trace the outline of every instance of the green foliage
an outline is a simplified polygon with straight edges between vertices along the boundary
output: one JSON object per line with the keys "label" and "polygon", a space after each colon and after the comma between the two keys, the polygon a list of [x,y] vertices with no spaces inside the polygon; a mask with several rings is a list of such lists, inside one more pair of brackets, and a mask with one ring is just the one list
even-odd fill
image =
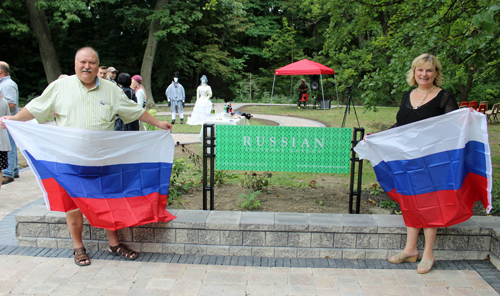
{"label": "green foliage", "polygon": [[376,0],[358,1],[338,1],[332,1],[333,15],[324,48],[333,58],[335,68],[343,80],[358,86],[363,102],[368,107],[380,105],[397,104],[403,91],[410,89],[405,80],[405,74],[410,68],[412,59],[421,54],[427,52],[436,55],[443,64],[443,73],[446,79],[443,87],[452,91],[462,99],[466,99],[475,86],[479,86],[492,75],[499,76],[497,65],[500,59],[499,24],[497,1],[489,0],[470,1],[460,0],[456,1],[436,0],[425,1],[413,0],[402,2],[389,2]]}
{"label": "green foliage", "polygon": [[215,185],[220,187],[221,186],[228,183],[230,179],[234,179],[238,178],[238,175],[235,173],[230,172],[222,170],[215,170],[214,177],[214,181]]}
{"label": "green foliage", "polygon": [[369,188],[370,194],[374,195],[378,195],[379,194],[383,191],[380,185],[375,183]]}
{"label": "green foliage", "polygon": [[499,103],[500,101],[500,89],[486,89],[485,92],[485,99],[488,100],[488,101],[491,106],[496,103]]}
{"label": "green foliage", "polygon": [[492,209],[490,213],[491,214],[496,215],[500,215],[500,182],[497,181],[493,183],[492,190]]}
{"label": "green foliage", "polygon": [[213,97],[210,99],[212,102],[213,103],[225,103],[225,100],[221,98]]}
{"label": "green foliage", "polygon": [[[145,123],[144,125],[145,125],[147,131],[149,131],[156,130],[156,126],[149,124]],[[151,109],[146,112],[148,112],[153,116],[155,117],[157,113],[158,112],[154,109]]]}
{"label": "green foliage", "polygon": [[259,174],[252,172],[248,173],[246,172],[243,176],[241,183],[242,187],[251,189],[255,191],[258,191],[265,187],[269,185],[269,180],[272,176],[272,174],[268,172],[264,172]]}
{"label": "green foliage", "polygon": [[[151,22],[158,21],[158,30],[155,36],[158,45],[154,59],[151,86],[154,97],[161,100],[174,72],[179,72],[188,101],[195,96],[201,75],[207,75],[215,96],[222,101],[251,102],[270,102],[275,69],[307,57],[335,69],[336,75],[323,75],[324,98],[336,100],[338,92],[341,102],[346,103],[346,85],[353,85],[352,97],[355,104],[369,107],[398,105],[402,92],[410,89],[404,78],[413,58],[425,52],[436,55],[442,63],[445,80],[444,88],[453,92],[459,100],[482,100],[487,97],[491,106],[500,100],[498,83],[500,59],[500,24],[498,0],[428,0],[389,1],[373,0],[300,0],[278,1],[250,0],[240,1],[220,0],[170,1],[162,8],[155,11],[156,1],[130,0],[37,0],[37,8],[44,9],[63,74],[73,74],[73,60],[76,49],[85,45],[93,46],[100,54],[100,63],[134,75],[140,73]],[[3,23],[0,29],[0,39],[8,40],[9,46],[0,47],[0,56],[11,65],[13,79],[18,83],[22,103],[26,102],[30,94],[40,94],[47,84],[38,45],[23,1],[4,0],[0,6]],[[295,103],[299,80],[308,76],[277,76],[272,101],[278,103]]]}
{"label": "green foliage", "polygon": [[170,203],[175,202],[178,209],[185,200],[180,199],[180,196],[184,193],[188,192],[189,188],[191,188],[195,183],[191,180],[183,180],[182,177],[188,169],[190,167],[185,163],[184,158],[174,159],[172,167],[170,184],[169,189],[169,193],[168,200]]}
{"label": "green foliage", "polygon": [[392,200],[389,200],[385,201],[381,201],[379,205],[379,207],[383,208],[387,208],[391,209],[396,207],[396,203]]}
{"label": "green foliage", "polygon": [[260,202],[261,201],[256,198],[261,194],[261,191],[254,191],[253,189],[249,189],[247,193],[246,194],[244,193],[240,194],[239,200],[241,201],[240,205],[239,205],[241,208],[251,210],[259,208],[261,206]]}

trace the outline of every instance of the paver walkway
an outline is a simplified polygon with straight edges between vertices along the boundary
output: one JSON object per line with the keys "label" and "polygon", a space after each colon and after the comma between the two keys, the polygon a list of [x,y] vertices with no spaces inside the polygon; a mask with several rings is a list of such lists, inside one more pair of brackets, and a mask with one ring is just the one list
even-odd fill
{"label": "paver walkway", "polygon": [[[87,267],[78,267],[73,262],[71,250],[17,247],[14,237],[15,220],[13,212],[33,202],[42,204],[42,195],[32,171],[25,168],[15,182],[2,186],[0,193],[0,295],[183,295],[232,295],[408,295],[499,295],[495,290],[500,290],[500,272],[488,261],[438,261],[437,268],[427,275],[420,275],[415,272],[415,264],[389,264],[384,260],[305,259],[216,256],[204,256],[144,253],[134,262],[111,256],[102,251],[91,251],[92,265]],[[273,118],[265,114],[266,119],[278,121],[282,126],[291,123],[289,118]],[[322,126],[307,119],[303,126]],[[297,124],[297,119],[293,118],[292,123]]]}

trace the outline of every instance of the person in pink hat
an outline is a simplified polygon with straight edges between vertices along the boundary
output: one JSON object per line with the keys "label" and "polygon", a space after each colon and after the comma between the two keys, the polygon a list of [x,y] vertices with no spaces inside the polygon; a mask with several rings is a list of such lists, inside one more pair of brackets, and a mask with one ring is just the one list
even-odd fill
{"label": "person in pink hat", "polygon": [[[137,104],[143,107],[144,109],[147,105],[147,97],[144,86],[142,84],[142,77],[139,75],[135,75],[132,77],[131,88],[135,90],[135,94],[137,99]],[[144,124],[140,121],[139,122],[139,130],[143,131],[147,130]]]}
{"label": "person in pink hat", "polygon": [[131,88],[135,90],[135,94],[137,98],[137,103],[144,108],[147,104],[147,98],[146,94],[145,89],[142,84],[142,77],[139,75],[134,75],[132,78]]}

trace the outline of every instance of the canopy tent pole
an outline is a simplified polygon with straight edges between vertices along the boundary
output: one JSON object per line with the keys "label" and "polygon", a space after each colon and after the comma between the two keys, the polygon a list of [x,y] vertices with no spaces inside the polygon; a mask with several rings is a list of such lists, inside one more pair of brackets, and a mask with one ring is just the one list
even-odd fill
{"label": "canopy tent pole", "polygon": [[334,75],[336,90],[336,92],[338,104],[338,108],[339,106],[339,99],[338,94],[337,83],[335,73]]}
{"label": "canopy tent pole", "polygon": [[276,75],[274,75],[273,82],[272,92],[271,96],[270,105],[270,110],[271,108],[271,107],[273,95],[274,90],[275,82]]}
{"label": "canopy tent pole", "polygon": [[325,110],[325,106],[324,95],[323,86],[322,79],[322,75],[320,72],[320,77],[322,92],[323,108],[323,110]]}

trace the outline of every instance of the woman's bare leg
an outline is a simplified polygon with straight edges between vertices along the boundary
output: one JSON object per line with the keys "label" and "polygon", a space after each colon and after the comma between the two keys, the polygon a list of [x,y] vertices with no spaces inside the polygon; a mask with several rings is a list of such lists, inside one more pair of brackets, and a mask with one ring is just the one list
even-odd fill
{"label": "woman's bare leg", "polygon": [[[417,242],[419,233],[421,228],[419,228],[407,227],[407,239],[405,249],[402,251],[408,256],[413,256],[418,255]],[[389,260],[394,261],[395,260],[394,256],[392,256]]]}
{"label": "woman's bare leg", "polygon": [[[427,260],[434,261],[435,259],[433,252],[433,248],[437,232],[437,228],[424,228],[425,243],[425,247],[424,252],[422,258]],[[425,272],[425,269],[424,269],[420,267],[418,269],[419,272]]]}

